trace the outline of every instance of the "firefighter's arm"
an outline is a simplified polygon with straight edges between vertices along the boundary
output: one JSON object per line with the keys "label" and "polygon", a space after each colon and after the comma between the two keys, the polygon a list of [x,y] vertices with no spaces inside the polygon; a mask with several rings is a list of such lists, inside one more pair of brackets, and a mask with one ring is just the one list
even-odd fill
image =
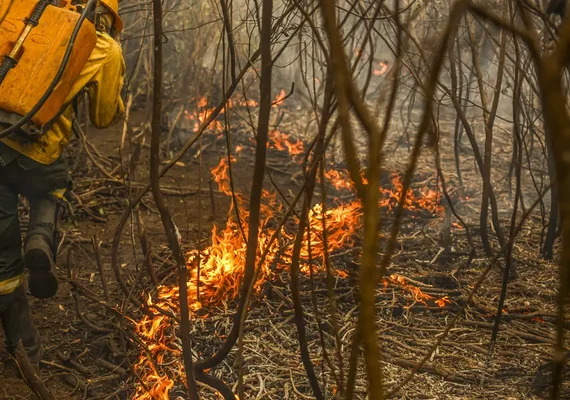
{"label": "firefighter's arm", "polygon": [[93,51],[92,58],[95,63],[101,63],[99,67],[87,86],[88,90],[90,107],[90,119],[93,126],[99,129],[107,128],[119,120],[124,114],[124,105],[121,96],[121,91],[124,81],[125,66],[120,45],[107,34],[101,34],[97,46]]}
{"label": "firefighter's arm", "polygon": [[73,100],[83,89],[87,89],[89,97],[90,118],[92,125],[99,129],[103,129],[111,125],[121,118],[124,113],[124,106],[120,94],[124,80],[125,65],[120,45],[106,33],[97,32],[97,43],[84,67],[74,83],[71,91],[65,103],[70,105]]}

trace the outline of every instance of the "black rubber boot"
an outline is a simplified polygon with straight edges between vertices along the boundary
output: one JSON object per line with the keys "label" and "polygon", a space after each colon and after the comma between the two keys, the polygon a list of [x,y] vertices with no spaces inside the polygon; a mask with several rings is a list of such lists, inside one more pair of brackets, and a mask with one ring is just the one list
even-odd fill
{"label": "black rubber boot", "polygon": [[56,199],[51,197],[47,197],[39,199],[30,199],[30,220],[25,245],[24,258],[26,266],[29,271],[29,288],[30,292],[34,297],[42,299],[51,298],[57,293],[58,283],[54,273],[56,248],[55,244],[56,224],[58,209],[58,203]]}
{"label": "black rubber boot", "polygon": [[24,259],[29,272],[29,280],[28,284],[30,292],[34,297],[42,299],[51,298],[57,293],[58,287],[58,283],[53,270],[55,266],[53,259],[53,255],[50,244],[44,236],[38,235],[33,235],[27,241]]}
{"label": "black rubber boot", "polygon": [[13,293],[0,296],[0,318],[4,331],[7,350],[14,356],[19,341],[21,340],[27,355],[35,369],[39,372],[39,366],[42,356],[42,350],[40,336],[38,331],[34,324],[27,296],[23,285],[20,285]]}

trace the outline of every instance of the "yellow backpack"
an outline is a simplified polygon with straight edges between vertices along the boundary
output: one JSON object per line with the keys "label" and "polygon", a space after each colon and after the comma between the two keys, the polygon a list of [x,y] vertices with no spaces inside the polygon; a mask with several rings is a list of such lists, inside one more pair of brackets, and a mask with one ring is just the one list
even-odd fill
{"label": "yellow backpack", "polygon": [[[47,0],[13,0],[0,2],[0,64],[9,63],[13,64],[0,85],[0,122],[5,126],[14,124],[36,106],[58,73],[68,45],[80,16],[68,0],[57,0],[57,6],[50,1],[48,5],[40,4]],[[85,65],[96,44],[97,38],[95,27],[89,20],[85,19],[81,26],[68,62],[62,76],[54,90],[42,106],[31,119],[31,122],[40,128],[48,124],[59,115],[75,80]]]}

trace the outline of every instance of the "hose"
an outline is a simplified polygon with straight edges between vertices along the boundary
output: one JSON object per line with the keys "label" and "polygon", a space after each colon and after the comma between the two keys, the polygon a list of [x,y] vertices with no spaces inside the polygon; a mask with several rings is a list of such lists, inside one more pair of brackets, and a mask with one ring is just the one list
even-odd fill
{"label": "hose", "polygon": [[0,86],[11,69],[15,67],[17,65],[17,61],[9,55],[5,55],[1,65],[0,66]]}
{"label": "hose", "polygon": [[91,11],[98,0],[89,0],[82,12],[80,17],[75,26],[66,49],[65,53],[60,66],[55,76],[50,85],[35,106],[17,122],[10,127],[0,132],[0,139],[4,138],[14,133],[31,120],[36,113],[40,110],[51,95],[62,77],[70,58],[76,40],[82,25],[89,13],[89,9]]}

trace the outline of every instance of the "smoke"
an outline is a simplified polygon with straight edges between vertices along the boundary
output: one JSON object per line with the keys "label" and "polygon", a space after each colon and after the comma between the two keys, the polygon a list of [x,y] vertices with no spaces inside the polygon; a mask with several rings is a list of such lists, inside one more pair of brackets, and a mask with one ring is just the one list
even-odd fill
{"label": "smoke", "polygon": [[[443,2],[400,1],[398,14],[394,2],[356,2],[342,1],[337,3],[337,18],[345,52],[351,64],[355,85],[375,114],[379,125],[383,124],[385,106],[392,86],[398,81],[398,94],[389,132],[397,147],[408,148],[411,144],[411,133],[417,130],[425,102],[423,86],[430,76],[430,64],[449,16],[450,4]],[[209,108],[221,101],[232,80],[254,56],[259,45],[258,2],[246,0],[227,2],[212,1],[168,0],[164,2],[164,45],[165,55],[164,130],[182,142],[194,133],[195,122],[186,120],[183,115],[195,113],[199,101],[206,99]],[[484,152],[486,119],[493,106],[493,99],[498,95],[498,106],[493,117],[494,150],[513,147],[513,112],[515,43],[509,34],[468,15],[462,21],[445,62],[437,90],[434,120],[441,138],[454,141],[470,158],[472,144],[464,133],[466,120],[473,132],[479,152]],[[317,4],[293,1],[276,1],[274,9],[273,53],[275,57],[273,76],[273,97],[283,90],[288,93],[294,89],[286,104],[300,105],[301,110],[306,110],[307,118],[314,118],[322,105],[328,65],[328,45],[321,16],[317,10]],[[122,40],[128,72],[128,91],[132,95],[135,108],[149,108],[152,64],[152,16],[147,2],[140,1],[123,5],[121,10],[126,26]],[[528,159],[545,166],[544,150],[537,149],[535,139],[541,134],[532,121],[539,121],[538,101],[533,87],[532,66],[524,49],[519,42],[520,59],[529,75],[522,83],[519,102],[524,109],[528,144],[534,150],[528,153]],[[235,96],[258,101],[258,75],[259,61],[255,61],[236,88]],[[496,179],[513,178],[512,168],[504,163],[493,164],[493,173]],[[507,35],[501,87],[496,87],[502,35]],[[477,173],[476,162],[460,163],[457,171],[446,171],[461,180],[461,168],[466,174]],[[498,1],[485,1],[485,5],[504,18],[508,18],[508,8]],[[368,148],[368,138],[355,120],[355,133],[358,147],[362,150]],[[342,160],[341,142],[333,141],[332,151],[336,159]],[[402,46],[400,73],[396,76],[395,69],[398,46]],[[228,6],[229,27],[224,27],[223,4]],[[462,105],[460,113],[451,98],[453,97]],[[452,151],[443,141],[441,151]],[[315,132],[309,131],[305,140],[311,140]],[[226,29],[231,31],[232,47]]]}

